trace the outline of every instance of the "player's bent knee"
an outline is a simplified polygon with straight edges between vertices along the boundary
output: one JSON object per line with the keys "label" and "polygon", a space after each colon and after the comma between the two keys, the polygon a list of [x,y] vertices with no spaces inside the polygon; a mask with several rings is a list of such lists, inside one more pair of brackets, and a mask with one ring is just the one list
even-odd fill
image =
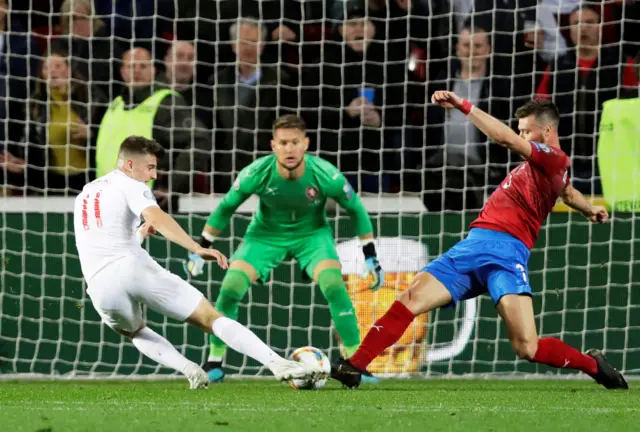
{"label": "player's bent knee", "polygon": [[538,345],[537,340],[515,340],[511,342],[515,353],[520,359],[525,360],[532,361],[534,358],[537,351]]}
{"label": "player's bent knee", "polygon": [[113,328],[114,331],[130,339],[133,339],[139,331],[143,329],[145,327],[145,323],[142,323],[139,327],[139,328],[134,331],[129,331],[117,328]]}
{"label": "player's bent knee", "polygon": [[207,333],[213,333],[212,326],[214,321],[223,316],[217,309],[215,309],[207,299],[203,298],[194,311],[187,319],[187,322],[200,328]]}
{"label": "player's bent knee", "polygon": [[415,276],[407,290],[402,293],[398,300],[403,304],[416,316],[442,306],[449,304],[452,300],[452,296],[442,283],[437,280],[434,276],[427,272],[421,272]]}
{"label": "player's bent knee", "polygon": [[320,284],[320,277],[322,274],[326,274],[325,270],[337,270],[340,275],[340,279],[342,279],[341,270],[341,266],[340,262],[332,259],[327,259],[318,263],[313,270],[313,275],[312,279]]}
{"label": "player's bent knee", "polygon": [[[242,260],[235,260],[230,264],[229,269],[227,273],[232,270],[242,272],[249,278],[249,282],[251,283],[256,281],[258,277],[257,270],[251,264],[246,261]],[[225,278],[226,280],[226,275]]]}

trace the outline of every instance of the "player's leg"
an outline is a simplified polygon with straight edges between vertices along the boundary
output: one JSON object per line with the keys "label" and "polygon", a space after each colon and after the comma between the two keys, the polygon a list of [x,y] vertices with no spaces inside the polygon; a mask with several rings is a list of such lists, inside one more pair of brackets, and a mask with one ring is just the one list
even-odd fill
{"label": "player's leg", "polygon": [[[506,294],[500,298],[497,307],[498,312],[505,322],[508,336],[516,354],[522,359],[559,368],[577,369],[591,376],[599,383],[608,388],[628,388],[623,376],[606,362],[605,358],[599,351],[593,350],[584,354],[560,340],[555,338],[538,338],[535,325],[532,298],[525,294]],[[512,283],[517,284],[517,280]]]}
{"label": "player's leg", "polygon": [[[116,332],[130,339],[134,345],[141,353],[162,365],[175,370],[185,375],[189,380],[192,389],[203,388],[208,384],[208,377],[198,365],[190,361],[177,351],[174,346],[163,337],[145,325],[141,308],[141,304],[131,298],[127,288],[131,273],[125,271],[127,263],[119,262],[119,268],[114,272],[103,269],[102,275],[98,274],[91,280],[91,285],[87,291],[95,308],[105,323]],[[125,279],[119,275],[126,275]]]}
{"label": "player's leg", "polygon": [[[250,286],[257,278],[257,273],[254,267],[245,261],[237,260],[232,262],[222,281],[221,289],[216,301],[216,309],[221,312],[224,316],[234,320],[238,320],[239,308],[240,303],[246,294]],[[207,362],[203,367],[210,375],[211,381],[222,381],[224,374],[222,368],[222,364],[226,350],[226,346],[222,340],[214,335],[210,335],[210,351]]]}
{"label": "player's leg", "polygon": [[[313,266],[312,278],[319,286],[329,306],[332,320],[343,344],[345,353],[347,358],[357,351],[360,345],[360,332],[356,312],[348,292],[342,276],[340,262],[334,259],[324,259]],[[371,384],[379,383],[380,379],[374,376],[367,371],[363,371],[362,378],[362,382]],[[332,244],[333,253],[337,253]]]}
{"label": "player's leg", "polygon": [[347,357],[349,357],[356,351],[360,344],[360,333],[357,319],[354,307],[345,285],[342,275],[340,262],[333,259],[324,259],[314,266],[312,272],[312,278],[319,286],[329,306],[331,317],[344,346]]}
{"label": "player's leg", "polygon": [[[211,305],[204,297],[202,293],[179,277],[165,270],[156,263],[152,261],[140,268],[141,274],[140,281],[136,285],[135,296],[150,308],[161,314],[180,321],[186,321],[199,327],[209,334],[214,334],[233,349],[256,360],[266,366],[280,379],[288,379],[292,377],[301,377],[316,373],[300,363],[286,360],[281,357],[265,344],[251,331],[236,321],[224,316]],[[207,383],[209,379],[203,370]]]}
{"label": "player's leg", "polygon": [[[232,256],[230,268],[225,275],[215,306],[225,316],[234,320],[238,319],[239,305],[252,283],[259,279],[266,280],[269,276],[270,271],[280,263],[286,254],[286,248],[261,241],[253,237],[245,237],[244,242]],[[221,382],[224,378],[223,360],[225,355],[227,346],[220,338],[213,334],[210,337],[210,351],[207,361],[202,367],[206,370],[212,382]]]}
{"label": "player's leg", "polygon": [[418,315],[428,312],[436,308],[455,304],[459,301],[477,296],[485,291],[483,286],[478,285],[470,273],[477,255],[478,245],[465,239],[457,244],[443,255],[430,263],[412,280],[409,287],[381,318],[377,320],[365,337],[356,353],[348,360],[341,359],[333,365],[332,376],[348,387],[358,387],[362,371],[378,356],[386,349],[397,342]]}
{"label": "player's leg", "polygon": [[[284,359],[269,347],[257,336],[247,328],[236,321],[224,316],[211,305],[206,299],[202,298],[195,309],[186,320],[188,322],[199,327],[208,333],[213,334],[234,350],[252,358],[269,368],[277,379],[285,380],[320,374],[321,370],[314,370],[301,363]],[[192,290],[196,290],[188,285]]]}
{"label": "player's leg", "polygon": [[347,357],[351,356],[357,349],[360,343],[360,333],[357,320],[356,312],[342,276],[341,267],[332,232],[323,228],[310,235],[304,236],[291,245],[291,252],[298,262],[302,270],[313,280],[317,283],[329,306],[331,316],[344,347]]}
{"label": "player's leg", "polygon": [[456,300],[444,284],[427,271],[422,271],[412,280],[408,289],[395,301],[387,312],[379,319],[375,323],[368,332],[357,351],[347,360],[341,359],[332,366],[332,378],[337,379],[348,387],[356,387],[360,384],[362,372],[366,370],[369,364],[386,349],[397,342],[418,315],[449,304]]}

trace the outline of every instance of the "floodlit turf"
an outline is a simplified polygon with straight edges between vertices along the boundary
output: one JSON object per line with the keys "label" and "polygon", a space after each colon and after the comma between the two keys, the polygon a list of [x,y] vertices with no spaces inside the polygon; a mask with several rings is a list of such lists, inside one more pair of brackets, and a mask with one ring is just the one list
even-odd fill
{"label": "floodlit turf", "polygon": [[68,381],[62,382],[0,382],[0,430],[40,432],[82,431],[96,432],[103,431],[301,431],[307,430],[330,431],[461,431],[470,432],[493,431],[640,431],[640,391],[616,392],[608,391],[590,382],[560,381],[507,381],[415,380],[386,381],[382,384],[365,386],[355,391],[342,390],[334,381],[320,391],[297,391],[274,381],[228,381],[201,391],[188,391],[186,381],[149,382],[141,381],[117,382]]}

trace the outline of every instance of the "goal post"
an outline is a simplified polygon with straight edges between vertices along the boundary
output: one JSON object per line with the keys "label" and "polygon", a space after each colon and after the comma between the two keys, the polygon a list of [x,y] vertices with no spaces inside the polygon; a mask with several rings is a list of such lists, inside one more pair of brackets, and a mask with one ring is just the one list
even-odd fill
{"label": "goal post", "polygon": [[[142,357],[133,346],[101,323],[86,294],[72,233],[72,198],[0,198],[0,231],[3,244],[0,302],[0,375],[94,376],[101,377],[130,375],[165,377],[171,372]],[[637,246],[629,240],[638,223],[633,217],[618,216],[608,225],[588,225],[558,205],[559,212],[553,213],[532,253],[529,272],[534,292],[536,319],[541,335],[560,337],[580,349],[604,347],[612,361],[631,376],[640,372],[640,364],[636,360],[639,348],[633,343],[640,335],[640,300],[632,288],[637,284],[633,275],[640,269],[633,253]],[[387,376],[415,376],[514,375],[548,376],[549,369],[516,360],[490,298],[483,297],[462,303],[452,310],[441,309],[416,322],[391,352],[387,352],[374,366],[376,373]],[[416,271],[460,239],[473,215],[415,212],[422,204],[411,198],[373,198],[364,201],[379,234],[378,249],[388,277],[378,293],[368,293],[360,276],[362,261],[347,215],[338,212],[331,217],[347,286],[353,299],[363,332],[381,314]],[[271,281],[264,285],[254,284],[243,301],[239,319],[282,355],[288,355],[298,346],[315,345],[334,357],[339,355],[339,342],[330,320],[328,307],[318,288],[303,280],[295,262],[286,262],[273,272]],[[191,359],[199,362],[206,358],[208,345],[203,332],[148,311],[148,321]],[[208,216],[204,211],[220,197],[184,197],[179,205],[187,211],[176,216],[186,229],[199,230]],[[214,246],[229,254],[239,245],[256,203],[249,200]],[[181,275],[185,252],[160,238],[152,238],[145,247],[163,266]],[[230,374],[250,377],[262,372],[257,363],[229,351],[227,362]],[[224,272],[211,264],[205,276],[191,281],[213,301]]]}
{"label": "goal post", "polygon": [[[172,155],[167,188],[186,178],[172,175],[179,170],[190,177],[173,210],[179,223],[196,238],[242,167],[270,151],[272,117],[293,112],[306,119],[311,153],[335,163],[358,192],[373,221],[379,258],[387,275],[382,289],[371,293],[362,277],[363,259],[350,218],[329,201],[328,212],[347,288],[353,301],[362,337],[423,267],[464,237],[482,204],[518,160],[464,124],[465,117],[428,103],[433,90],[454,89],[503,121],[515,125],[514,109],[540,92],[562,104],[561,125],[572,125],[562,144],[576,167],[571,178],[594,194],[588,198],[615,211],[609,223],[595,226],[559,202],[543,227],[531,255],[529,274],[539,335],[560,338],[580,350],[602,348],[613,365],[632,378],[640,376],[640,241],[638,235],[640,112],[638,56],[633,64],[640,27],[639,9],[634,2],[603,2],[596,4],[607,23],[598,32],[608,63],[567,63],[558,56],[573,53],[570,1],[542,10],[533,1],[483,2],[470,22],[460,2],[424,0],[185,0],[146,2],[121,2],[111,15],[106,2],[95,2],[95,20],[85,20],[91,0],[73,0],[71,10],[50,14],[31,1],[33,11],[11,15],[38,28],[15,31],[17,36],[34,36],[38,43],[25,51],[7,51],[15,78],[1,80],[0,102],[8,113],[25,112],[0,126],[13,137],[2,149],[14,153],[15,159],[3,158],[0,168],[4,194],[0,198],[0,377],[112,377],[167,378],[174,374],[141,355],[132,344],[102,324],[87,295],[74,242],[72,208],[78,171],[96,170],[95,153],[101,118],[92,116],[129,91],[120,72],[124,52],[138,45],[149,50],[155,72],[151,90],[172,86],[181,96],[182,109],[168,115],[161,101],[156,107],[165,121],[151,133]],[[370,366],[373,374],[391,377],[580,377],[572,371],[531,364],[516,357],[490,297],[484,296],[417,318],[400,340]],[[313,345],[335,359],[342,349],[321,290],[303,276],[295,261],[284,261],[264,284],[254,283],[241,303],[239,320],[284,357],[300,346]],[[210,344],[201,331],[147,310],[147,322],[192,361],[205,362]],[[255,195],[242,205],[214,246],[229,256],[238,248],[258,202]],[[163,267],[183,277],[186,251],[157,235],[143,245]],[[55,65],[70,68],[68,78],[46,77],[42,65],[60,44],[66,30],[89,33]],[[224,368],[230,376],[255,377],[267,372],[255,361],[228,350]],[[215,303],[225,271],[208,264],[204,275],[189,281]],[[595,110],[585,108],[592,100],[567,85],[595,67],[588,91],[610,99]],[[53,84],[56,80],[85,91],[76,101]],[[14,89],[33,83],[33,95],[16,99]],[[17,66],[36,56],[41,66],[21,71]],[[79,119],[87,124],[87,137],[77,140]],[[180,39],[195,49],[171,53]],[[588,132],[572,129],[593,121]],[[130,121],[122,129],[142,130]],[[231,37],[248,38],[236,44]]]}

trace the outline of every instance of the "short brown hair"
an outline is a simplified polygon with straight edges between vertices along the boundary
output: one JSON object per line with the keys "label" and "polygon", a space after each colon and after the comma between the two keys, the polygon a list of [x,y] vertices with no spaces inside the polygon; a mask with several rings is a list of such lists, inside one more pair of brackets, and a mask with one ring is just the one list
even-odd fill
{"label": "short brown hair", "polygon": [[164,156],[165,150],[157,141],[140,136],[128,136],[122,143],[119,150],[119,154],[123,154],[139,156],[152,155],[156,156],[159,159]]}
{"label": "short brown hair", "polygon": [[558,110],[554,103],[546,99],[535,99],[526,103],[515,111],[516,118],[520,119],[532,115],[539,121],[545,124],[552,123],[555,128],[558,127],[560,118]]}
{"label": "short brown hair", "polygon": [[273,122],[273,132],[279,129],[296,129],[306,134],[306,124],[302,118],[292,114],[288,114],[290,115],[285,115],[278,118]]}

